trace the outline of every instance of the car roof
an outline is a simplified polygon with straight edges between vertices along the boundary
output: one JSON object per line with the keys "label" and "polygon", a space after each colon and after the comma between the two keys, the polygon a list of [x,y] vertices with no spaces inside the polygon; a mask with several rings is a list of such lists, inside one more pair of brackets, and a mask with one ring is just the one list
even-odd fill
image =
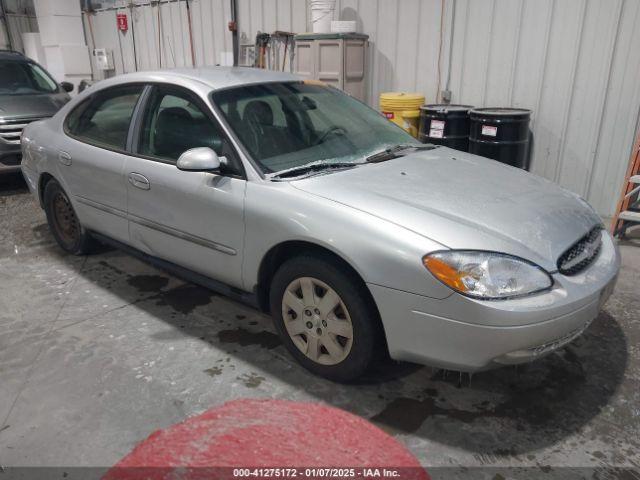
{"label": "car roof", "polygon": [[25,61],[29,61],[31,60],[26,57],[22,54],[23,53],[17,51],[0,49],[0,60],[6,60]]}
{"label": "car roof", "polygon": [[179,79],[198,82],[215,90],[251,84],[274,82],[299,81],[303,78],[290,73],[246,67],[218,67],[209,66],[205,67],[187,67],[125,74],[109,79],[110,85],[134,82],[166,82],[171,83]]}

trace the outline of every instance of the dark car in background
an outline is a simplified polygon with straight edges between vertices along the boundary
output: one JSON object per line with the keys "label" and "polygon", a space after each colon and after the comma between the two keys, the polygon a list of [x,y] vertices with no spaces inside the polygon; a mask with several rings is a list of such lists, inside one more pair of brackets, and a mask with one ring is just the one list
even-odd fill
{"label": "dark car in background", "polygon": [[58,84],[48,72],[40,65],[18,52],[2,50],[0,54],[0,174],[15,171],[19,171],[21,159],[20,139],[23,128],[28,124],[34,121],[53,116],[70,99],[68,92],[73,91],[73,84],[66,82]]}

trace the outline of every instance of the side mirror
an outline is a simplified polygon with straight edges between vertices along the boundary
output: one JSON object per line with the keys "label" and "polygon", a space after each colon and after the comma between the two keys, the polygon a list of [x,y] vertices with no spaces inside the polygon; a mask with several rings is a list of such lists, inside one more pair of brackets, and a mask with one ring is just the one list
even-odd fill
{"label": "side mirror", "polygon": [[178,158],[176,166],[180,170],[186,171],[207,172],[218,172],[222,164],[226,159],[223,157],[219,157],[215,151],[208,147],[198,147],[186,151]]}
{"label": "side mirror", "polygon": [[74,89],[74,85],[70,82],[64,81],[60,83],[60,85],[64,91],[69,93],[73,91]]}

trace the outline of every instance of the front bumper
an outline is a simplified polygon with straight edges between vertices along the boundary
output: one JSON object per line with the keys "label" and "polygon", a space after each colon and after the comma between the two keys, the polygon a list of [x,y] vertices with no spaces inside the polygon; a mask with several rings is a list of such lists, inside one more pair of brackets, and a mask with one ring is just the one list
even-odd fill
{"label": "front bumper", "polygon": [[20,171],[21,159],[21,148],[19,144],[10,144],[0,140],[0,174]]}
{"label": "front bumper", "polygon": [[579,274],[569,277],[554,273],[554,287],[549,292],[511,300],[482,301],[455,294],[445,299],[434,299],[372,284],[368,284],[380,312],[391,357],[398,360],[404,360],[448,369],[473,372],[502,365],[522,363],[539,358],[567,344],[581,334],[597,316],[602,306],[613,290],[620,264],[619,253],[610,235],[603,231],[603,247],[598,257],[591,266]]}

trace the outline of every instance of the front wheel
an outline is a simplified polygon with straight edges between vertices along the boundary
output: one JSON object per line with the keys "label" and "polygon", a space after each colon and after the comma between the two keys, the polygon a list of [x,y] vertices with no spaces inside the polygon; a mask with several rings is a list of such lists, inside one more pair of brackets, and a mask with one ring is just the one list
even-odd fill
{"label": "front wheel", "polygon": [[379,323],[376,310],[358,278],[336,262],[311,256],[301,256],[285,262],[273,278],[270,297],[271,311],[277,330],[291,354],[307,369],[331,380],[344,382],[352,380],[364,373],[375,357],[379,346]]}
{"label": "front wheel", "polygon": [[58,182],[52,179],[46,185],[44,193],[44,207],[49,227],[59,246],[69,253],[76,255],[81,255],[87,253],[90,249],[92,243],[92,239],[80,223],[71,203],[66,193]]}

